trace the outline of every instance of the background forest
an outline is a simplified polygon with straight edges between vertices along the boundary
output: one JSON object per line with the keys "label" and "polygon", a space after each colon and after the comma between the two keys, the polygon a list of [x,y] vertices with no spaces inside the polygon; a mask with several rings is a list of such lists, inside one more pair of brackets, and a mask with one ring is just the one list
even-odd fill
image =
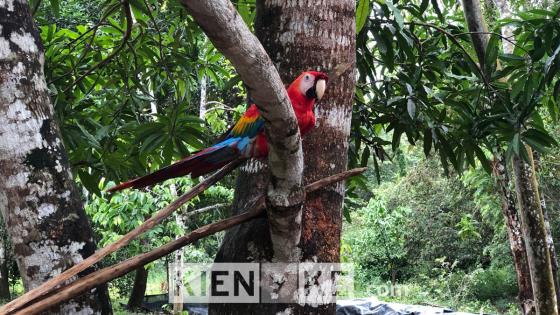
{"label": "background forest", "polygon": [[[560,8],[555,1],[508,0],[508,11],[503,10],[504,1],[483,1],[484,20],[487,25],[485,51],[482,56],[473,43],[461,2],[449,0],[396,1],[388,0],[361,0],[356,3],[357,53],[357,81],[349,150],[349,167],[368,166],[368,172],[347,182],[340,260],[356,264],[356,295],[406,303],[448,306],[463,311],[506,314],[519,314],[517,281],[495,173],[502,159],[509,168],[514,159],[536,157],[538,184],[555,245],[560,237],[560,124],[560,79]],[[191,17],[174,1],[130,0],[124,8],[117,0],[35,0],[30,3],[44,45],[46,80],[74,175],[82,193],[99,248],[110,243],[132,229],[198,182],[187,178],[171,180],[147,190],[121,192],[110,196],[103,191],[118,182],[158,169],[212,143],[246,110],[246,90],[230,63],[212,45]],[[190,230],[227,217],[234,194],[234,178],[229,177],[189,202],[177,215],[102,262],[107,265],[161,245]],[[212,262],[224,236],[222,232],[185,247],[180,254],[170,255],[108,284],[114,310],[140,307],[141,296],[167,292],[167,264],[180,259],[189,262]],[[0,298],[6,301],[24,292],[7,233],[2,231]],[[254,27],[255,0],[233,1],[247,25]],[[392,286],[394,292],[379,289]],[[199,210],[195,216],[185,212]]]}

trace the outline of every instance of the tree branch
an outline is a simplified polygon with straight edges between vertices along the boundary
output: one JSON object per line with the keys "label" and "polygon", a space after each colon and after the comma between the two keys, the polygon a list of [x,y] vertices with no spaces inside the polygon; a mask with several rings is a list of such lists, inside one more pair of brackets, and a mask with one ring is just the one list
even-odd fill
{"label": "tree branch", "polygon": [[227,206],[227,204],[223,203],[219,204],[211,205],[204,207],[200,208],[195,210],[189,211],[186,213],[185,213],[184,217],[187,218],[206,212],[207,212]]}
{"label": "tree branch", "polygon": [[104,23],[107,18],[121,5],[117,4],[107,11],[94,26],[90,28],[81,34],[76,38],[70,41],[65,47],[69,49],[69,53],[73,52],[78,46],[86,40],[85,36],[91,32],[93,33],[86,46],[80,55],[81,55],[72,68],[65,73],[48,81],[47,85],[53,84],[63,78],[65,78],[75,72],[80,63],[87,57],[89,52],[93,48],[93,43],[96,37],[97,31]]}
{"label": "tree branch", "polygon": [[464,32],[462,33],[454,34],[454,36],[468,35],[475,34],[485,34],[495,36],[497,36],[506,41],[513,46],[522,50],[525,54],[529,54],[529,52],[524,48],[516,43],[515,40],[509,39],[515,36],[505,36],[499,33],[493,32]]}
{"label": "tree branch", "polygon": [[[467,58],[469,62],[471,62],[476,69],[479,73],[484,82],[487,87],[491,89],[490,83],[487,78],[482,69],[471,56],[465,48],[461,44],[454,35],[450,33],[444,29],[436,25],[427,23],[415,22],[408,22],[404,24],[411,24],[416,25],[433,28],[443,34],[451,40],[455,45],[461,49]],[[481,32],[476,32],[479,33]]]}
{"label": "tree branch", "polygon": [[303,158],[301,139],[296,118],[283,83],[277,71],[265,50],[257,38],[250,31],[229,0],[181,0],[182,4],[203,30],[214,45],[233,65],[242,79],[265,121],[265,132],[269,146],[268,164],[270,171],[270,178],[267,195],[270,231],[274,246],[275,257],[283,261],[296,259],[292,254],[296,253],[301,231],[301,207],[304,197],[302,186]]}
{"label": "tree branch", "polygon": [[[489,35],[485,34],[489,31],[488,30],[483,18],[479,0],[463,0],[462,2],[465,19],[467,23],[468,29],[471,33],[471,38],[479,61],[480,67],[484,72],[486,62],[485,59],[485,52],[487,47]],[[491,75],[485,73],[485,76]]]}
{"label": "tree branch", "polygon": [[122,4],[123,9],[125,17],[127,24],[125,32],[123,34],[121,45],[115,49],[104,59],[92,67],[79,77],[71,83],[68,87],[63,90],[63,93],[65,93],[89,75],[99,68],[103,67],[111,61],[126,45],[132,33],[133,22],[130,4],[125,0]]}
{"label": "tree branch", "polygon": [[[250,206],[249,210],[239,215],[204,226],[193,231],[189,234],[177,239],[149,252],[135,256],[115,265],[100,270],[92,273],[72,283],[53,292],[45,298],[22,309],[17,310],[15,314],[28,315],[37,314],[86,292],[100,285],[101,284],[122,276],[129,272],[133,271],[139,267],[158,259],[176,250],[204,237],[211,235],[217,232],[225,230],[265,214],[265,198],[263,196]],[[364,172],[367,168],[357,168],[324,178],[305,187],[305,192],[310,193],[326,186],[346,179]]]}
{"label": "tree branch", "polygon": [[236,168],[241,162],[239,159],[230,163],[197,185],[187,192],[139,226],[125,235],[115,242],[99,250],[92,255],[55,277],[35,288],[9,303],[0,308],[0,314],[7,314],[16,310],[48,293],[58,286],[62,284],[110,254],[125,246],[142,234],[161,222],[172,214],[175,210],[179,209],[182,205],[202,192]]}

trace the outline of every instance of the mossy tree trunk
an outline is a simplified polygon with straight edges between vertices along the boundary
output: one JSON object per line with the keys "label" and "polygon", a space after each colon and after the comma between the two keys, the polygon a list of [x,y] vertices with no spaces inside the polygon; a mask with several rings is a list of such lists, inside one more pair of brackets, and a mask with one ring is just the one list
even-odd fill
{"label": "mossy tree trunk", "polygon": [[516,196],[510,185],[511,180],[504,156],[500,154],[494,169],[494,174],[498,191],[502,201],[502,212],[505,222],[517,280],[518,290],[518,299],[521,311],[525,315],[534,314],[535,311],[534,306],[532,286],[523,233],[516,203]]}
{"label": "mossy tree trunk", "polygon": [[[83,208],[77,188],[74,182],[50,100],[44,76],[44,55],[39,33],[33,22],[28,3],[24,0],[12,1],[0,1],[0,179],[0,209],[6,224],[25,289],[28,290],[55,276],[93,253],[95,249],[91,227]],[[94,314],[111,312],[106,285],[102,285],[86,295],[56,308],[53,312],[61,314]]]}
{"label": "mossy tree trunk", "polygon": [[552,268],[550,253],[546,239],[547,235],[544,217],[542,209],[532,152],[531,148],[527,147],[528,154],[530,161],[525,161],[516,155],[513,159],[513,167],[520,215],[527,253],[527,255],[532,283],[535,306],[537,314],[548,315],[554,315],[558,313],[555,284]]}

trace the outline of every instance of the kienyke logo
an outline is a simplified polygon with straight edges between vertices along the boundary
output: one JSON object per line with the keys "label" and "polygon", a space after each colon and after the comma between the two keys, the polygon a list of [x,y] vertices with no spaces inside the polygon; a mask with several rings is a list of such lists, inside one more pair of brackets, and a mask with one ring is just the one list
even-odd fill
{"label": "kienyke logo", "polygon": [[212,263],[205,264],[193,263],[169,264],[169,303],[294,303],[316,305],[335,303],[337,296],[347,298],[353,297],[354,284],[353,279],[354,272],[352,264],[336,263]]}

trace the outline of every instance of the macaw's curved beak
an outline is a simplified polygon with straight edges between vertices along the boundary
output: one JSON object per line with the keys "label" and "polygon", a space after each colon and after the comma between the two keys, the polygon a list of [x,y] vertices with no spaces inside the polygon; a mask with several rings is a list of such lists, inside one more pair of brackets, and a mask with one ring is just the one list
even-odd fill
{"label": "macaw's curved beak", "polygon": [[315,88],[315,93],[317,101],[319,101],[323,96],[325,92],[326,88],[326,83],[327,83],[325,79],[320,79],[316,81]]}
{"label": "macaw's curved beak", "polygon": [[314,98],[318,101],[322,98],[325,92],[327,83],[329,78],[326,74],[320,72],[316,72],[315,75],[316,75],[315,80],[313,87],[307,90],[306,95],[309,98]]}

